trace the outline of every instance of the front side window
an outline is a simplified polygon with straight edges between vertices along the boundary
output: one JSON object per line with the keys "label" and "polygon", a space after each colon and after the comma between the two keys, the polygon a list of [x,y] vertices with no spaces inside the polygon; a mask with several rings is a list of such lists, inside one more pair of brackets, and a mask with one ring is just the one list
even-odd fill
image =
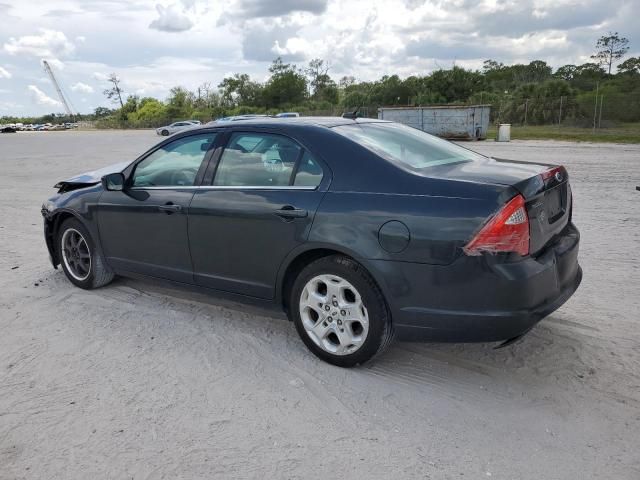
{"label": "front side window", "polygon": [[439,165],[480,160],[487,160],[483,156],[414,128],[395,123],[373,123],[352,124],[333,127],[336,132],[358,143],[386,159],[413,169],[418,170]]}
{"label": "front side window", "polygon": [[220,159],[213,185],[218,186],[245,186],[268,187],[288,186],[295,166],[302,152],[302,148],[294,141],[286,137],[272,134],[252,133],[233,133]]}
{"label": "front side window", "polygon": [[164,186],[168,187],[179,186],[193,186],[198,171],[207,152],[215,139],[215,133],[203,134],[180,138],[155,151],[137,165],[134,171],[132,182],[132,187],[149,187]]}

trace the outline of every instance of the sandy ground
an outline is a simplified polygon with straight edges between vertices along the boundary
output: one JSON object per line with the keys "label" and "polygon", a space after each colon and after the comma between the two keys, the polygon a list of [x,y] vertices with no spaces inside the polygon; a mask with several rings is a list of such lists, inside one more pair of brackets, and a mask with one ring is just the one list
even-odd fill
{"label": "sandy ground", "polygon": [[106,288],[88,292],[75,288],[48,263],[41,227],[40,206],[57,180],[110,163],[131,159],[158,140],[152,132],[41,132],[0,136],[0,479],[11,479],[365,478],[640,479],[640,237],[640,146],[575,144],[554,142],[470,143],[465,146],[500,157],[564,163],[572,176],[575,200],[574,220],[583,233],[580,258],[586,276],[576,295],[517,344],[498,351],[489,344],[463,345],[395,344],[385,355],[365,367],[345,371],[328,365],[308,353],[289,322],[243,306],[223,304],[213,298],[121,279]]}

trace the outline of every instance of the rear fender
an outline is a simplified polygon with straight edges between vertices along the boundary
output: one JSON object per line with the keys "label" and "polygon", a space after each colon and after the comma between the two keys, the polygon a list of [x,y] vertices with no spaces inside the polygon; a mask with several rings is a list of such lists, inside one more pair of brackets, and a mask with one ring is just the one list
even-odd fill
{"label": "rear fender", "polygon": [[340,254],[352,258],[359,263],[369,272],[389,303],[393,299],[384,280],[384,272],[379,271],[375,264],[364,258],[360,257],[353,251],[348,248],[328,243],[318,242],[307,242],[292,250],[284,259],[279,269],[277,279],[275,300],[278,305],[286,305],[288,300],[286,297],[286,286],[287,276],[289,269],[296,260],[306,254],[316,251],[323,251],[327,254]]}

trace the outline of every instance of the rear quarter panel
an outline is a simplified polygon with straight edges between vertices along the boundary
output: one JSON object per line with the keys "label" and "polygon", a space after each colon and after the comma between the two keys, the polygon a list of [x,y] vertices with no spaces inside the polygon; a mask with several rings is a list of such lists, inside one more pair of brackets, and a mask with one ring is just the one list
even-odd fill
{"label": "rear quarter panel", "polygon": [[[389,194],[358,192],[329,192],[324,197],[318,209],[308,242],[332,245],[355,253],[359,259],[384,260],[425,263],[439,265],[450,264],[461,252],[461,248],[492,212],[499,208],[498,195],[481,198],[467,198],[406,194]],[[385,231],[380,229],[389,222],[400,223],[407,228]],[[382,247],[390,241],[400,246],[407,244],[399,251],[392,252]],[[394,234],[401,238],[394,239]]]}

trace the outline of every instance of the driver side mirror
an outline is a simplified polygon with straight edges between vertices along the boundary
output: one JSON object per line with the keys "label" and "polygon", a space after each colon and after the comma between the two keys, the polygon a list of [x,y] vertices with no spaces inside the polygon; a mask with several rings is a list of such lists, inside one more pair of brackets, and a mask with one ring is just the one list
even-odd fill
{"label": "driver side mirror", "polygon": [[124,189],[125,179],[124,175],[121,173],[113,173],[103,176],[101,180],[103,188],[108,191],[121,191]]}

